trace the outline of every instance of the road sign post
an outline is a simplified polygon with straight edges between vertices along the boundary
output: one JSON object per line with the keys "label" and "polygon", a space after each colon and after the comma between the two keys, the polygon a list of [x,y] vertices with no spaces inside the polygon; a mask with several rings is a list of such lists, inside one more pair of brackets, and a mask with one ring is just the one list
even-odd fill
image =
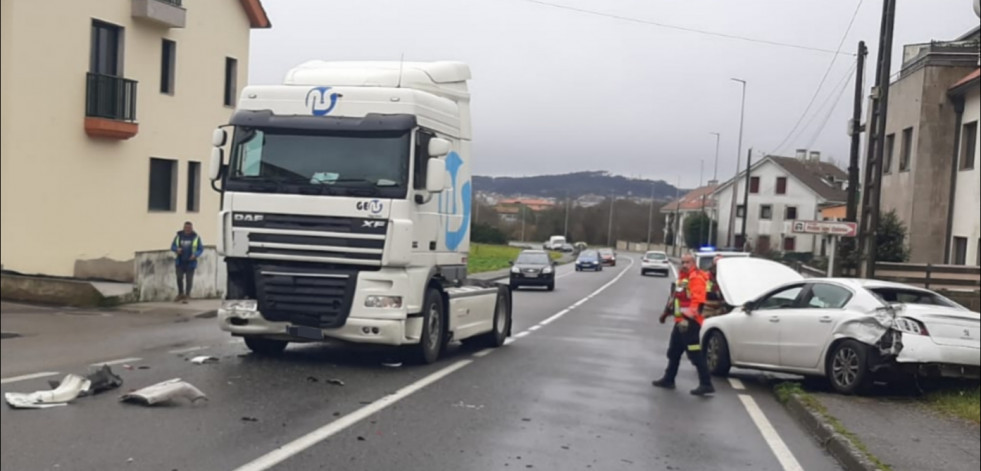
{"label": "road sign post", "polygon": [[855,237],[857,232],[857,224],[853,222],[835,221],[794,221],[792,227],[792,232],[800,234],[814,234],[818,235],[831,236],[831,244],[827,275],[829,277],[833,276],[837,245],[837,241],[839,237]]}

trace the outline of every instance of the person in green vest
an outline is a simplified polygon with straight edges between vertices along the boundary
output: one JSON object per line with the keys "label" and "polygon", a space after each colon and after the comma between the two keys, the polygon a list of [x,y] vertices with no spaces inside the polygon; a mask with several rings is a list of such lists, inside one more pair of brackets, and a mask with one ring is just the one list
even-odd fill
{"label": "person in green vest", "polygon": [[175,263],[177,279],[178,295],[175,301],[184,303],[188,302],[193,286],[194,272],[197,268],[198,260],[203,252],[203,244],[200,237],[195,231],[191,222],[185,222],[183,230],[178,231],[172,242],[171,249],[176,255]]}

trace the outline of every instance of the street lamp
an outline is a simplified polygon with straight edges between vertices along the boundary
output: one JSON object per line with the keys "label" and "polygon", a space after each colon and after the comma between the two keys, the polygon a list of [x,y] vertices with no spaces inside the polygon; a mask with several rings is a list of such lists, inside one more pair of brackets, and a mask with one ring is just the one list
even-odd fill
{"label": "street lamp", "polygon": [[731,80],[742,84],[742,94],[739,133],[738,142],[737,159],[733,182],[731,207],[728,227],[727,246],[733,247],[733,234],[735,230],[736,202],[738,198],[738,176],[742,149],[744,122],[745,111],[746,81],[738,78],[731,78]]}
{"label": "street lamp", "polygon": [[[717,238],[715,223],[718,216],[718,205],[715,201],[712,212],[713,216],[710,220],[710,224],[709,245],[714,246]],[[718,161],[721,135],[717,132],[709,132],[716,137],[716,145],[714,166],[713,175],[713,179],[718,185]],[[713,196],[713,202],[715,199]]]}

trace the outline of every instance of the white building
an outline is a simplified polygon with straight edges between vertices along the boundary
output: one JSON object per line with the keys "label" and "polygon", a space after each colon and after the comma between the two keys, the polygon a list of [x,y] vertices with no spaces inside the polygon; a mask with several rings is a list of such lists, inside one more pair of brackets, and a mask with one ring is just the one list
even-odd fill
{"label": "white building", "polygon": [[[687,218],[692,215],[704,212],[712,220],[717,220],[715,212],[714,192],[718,187],[717,182],[713,180],[708,185],[694,189],[677,200],[670,202],[661,208],[660,212],[665,216],[664,241],[671,244],[670,240],[672,233],[674,241],[672,245],[683,247],[687,246],[684,229]],[[717,239],[706,236],[706,243],[715,244]],[[677,225],[675,220],[677,216]]]}
{"label": "white building", "polygon": [[[822,240],[820,236],[793,234],[791,226],[793,220],[819,220],[821,208],[828,205],[844,203],[846,199],[847,174],[833,164],[820,161],[820,153],[798,150],[796,158],[773,156],[767,156],[753,164],[750,170],[748,205],[748,212],[743,203],[747,185],[745,170],[735,179],[737,191],[737,206],[733,230],[730,237],[729,225],[733,193],[733,180],[723,183],[714,192],[717,202],[719,215],[718,246],[743,247],[747,241],[755,253],[766,253],[771,251],[788,252],[809,252],[819,255],[824,253]],[[746,234],[742,233],[743,218],[747,215]]]}
{"label": "white building", "polygon": [[979,145],[979,117],[981,110],[981,68],[958,81],[950,90],[949,94],[959,115],[957,121],[961,131],[957,134],[956,169],[952,183],[952,209],[949,224],[949,262],[953,264],[966,265],[981,265],[981,169],[981,145]]}

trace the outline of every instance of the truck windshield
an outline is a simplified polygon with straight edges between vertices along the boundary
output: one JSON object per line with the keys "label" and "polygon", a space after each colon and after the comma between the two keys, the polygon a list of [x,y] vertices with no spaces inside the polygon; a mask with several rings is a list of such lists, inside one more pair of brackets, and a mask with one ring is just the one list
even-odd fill
{"label": "truck windshield", "polygon": [[236,132],[226,189],[234,191],[365,196],[375,196],[387,198],[402,198],[406,197],[409,167],[410,134],[406,132],[384,132],[333,134],[322,134],[291,130],[273,129],[239,128]]}

